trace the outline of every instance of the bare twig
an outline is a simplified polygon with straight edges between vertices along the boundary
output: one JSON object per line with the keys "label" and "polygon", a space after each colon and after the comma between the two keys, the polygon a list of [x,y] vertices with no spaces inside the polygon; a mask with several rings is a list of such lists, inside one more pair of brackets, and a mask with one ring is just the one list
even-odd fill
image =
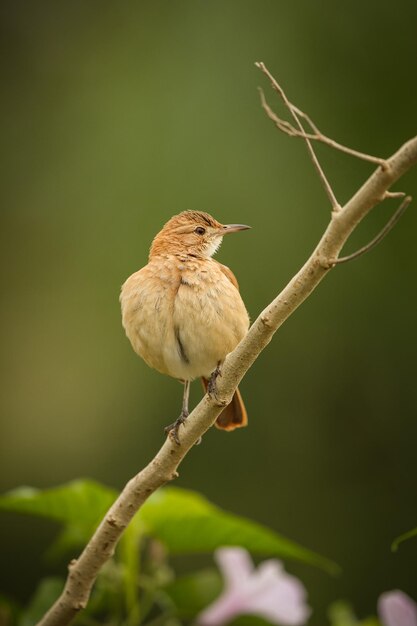
{"label": "bare twig", "polygon": [[[384,238],[392,229],[397,223],[408,207],[412,200],[412,196],[407,196],[403,201],[400,206],[377,236],[370,242],[352,254],[342,257],[340,257],[334,261],[335,265],[347,262],[357,258],[368,252],[384,239]],[[390,194],[390,197],[397,197],[396,194]],[[397,192],[401,194],[403,192]]]}
{"label": "bare twig", "polygon": [[289,109],[295,112],[306,121],[312,130],[312,133],[304,132],[304,129],[297,130],[292,124],[279,118],[272,110],[267,103],[264,95],[261,90],[261,99],[262,105],[268,116],[275,124],[277,128],[288,135],[321,142],[332,148],[363,160],[379,165],[384,170],[387,166],[387,160],[358,151],[343,145],[335,141],[323,134],[313,122],[310,117],[290,102],[277,82],[262,62],[254,63],[269,79],[273,88],[280,96],[284,101]]}
{"label": "bare twig", "polygon": [[394,198],[402,198],[406,196],[407,195],[403,192],[394,192],[386,191],[383,199]]}
{"label": "bare twig", "polygon": [[391,550],[395,553],[398,549],[400,544],[405,541],[415,537],[417,536],[417,528],[416,528],[404,533],[398,537],[394,540],[391,546]]}
{"label": "bare twig", "polygon": [[67,582],[60,597],[39,622],[39,626],[66,626],[87,603],[94,582],[103,564],[110,558],[121,535],[139,508],[156,489],[177,476],[178,465],[203,434],[211,427],[222,410],[230,401],[240,381],[278,329],[317,286],[334,265],[334,261],[357,225],[386,194],[391,185],[417,163],[417,136],[402,146],[386,163],[386,167],[379,167],[341,210],[333,213],[330,222],[316,248],[303,266],[278,296],[269,304],[252,325],[248,333],[232,353],[227,357],[222,370],[222,377],[218,380],[216,397],[205,396],[191,413],[181,433],[181,446],[176,445],[169,437],[151,462],[139,473],[130,480],[107,513],[78,559],[71,562]]}
{"label": "bare twig", "polygon": [[269,78],[275,90],[277,91],[293,117],[299,128],[298,132],[289,122],[281,122],[267,104],[263,91],[259,88],[262,106],[272,120],[273,119],[277,126],[282,130],[286,127],[288,134],[295,134],[291,132],[292,129],[301,137],[305,140],[310,157],[331,203],[333,211],[339,211],[341,207],[325,174],[321,166],[311,143],[310,138],[305,132],[304,128],[300,121],[298,116],[302,117],[310,124],[309,118],[289,101],[284,91],[281,87],[269,72],[263,63],[254,64],[261,69]]}

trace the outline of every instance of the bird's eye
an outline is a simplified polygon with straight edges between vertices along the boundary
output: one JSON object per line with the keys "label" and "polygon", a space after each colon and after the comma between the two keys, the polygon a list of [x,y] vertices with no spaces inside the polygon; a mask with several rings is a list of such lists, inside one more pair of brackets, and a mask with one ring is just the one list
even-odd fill
{"label": "bird's eye", "polygon": [[200,235],[204,235],[206,231],[206,229],[202,227],[197,227],[194,232]]}

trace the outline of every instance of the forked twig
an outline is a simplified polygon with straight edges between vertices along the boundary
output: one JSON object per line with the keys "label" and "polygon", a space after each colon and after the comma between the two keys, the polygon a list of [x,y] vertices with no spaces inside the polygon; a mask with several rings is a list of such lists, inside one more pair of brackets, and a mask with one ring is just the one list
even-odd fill
{"label": "forked twig", "polygon": [[[381,167],[383,172],[388,172],[389,165],[386,160],[354,150],[336,142],[323,134],[309,116],[290,101],[282,88],[266,67],[262,61],[254,63],[268,78],[273,88],[281,98],[298,126],[298,129],[291,123],[278,117],[267,103],[263,90],[259,88],[261,104],[268,117],[272,120],[278,129],[289,136],[299,137],[305,140],[311,158],[329,198],[334,212],[338,212],[343,209],[339,204],[314,151],[311,141],[319,141],[335,149],[368,162],[374,163]],[[386,225],[373,240],[352,254],[338,258],[331,262],[331,266],[355,259],[374,248],[388,233],[397,223],[411,202],[411,196],[407,196],[403,201],[398,209]],[[395,192],[385,191],[383,199],[402,197],[406,194],[402,192]],[[306,132],[300,118],[304,120],[313,132]]]}
{"label": "forked twig", "polygon": [[291,136],[297,136],[301,137],[305,140],[310,157],[327,194],[332,206],[332,210],[336,212],[342,209],[325,174],[320,164],[310,140],[316,138],[312,135],[308,136],[298,116],[305,119],[310,126],[315,129],[314,125],[306,115],[289,101],[284,91],[267,69],[263,63],[259,62],[254,64],[258,67],[267,75],[270,80],[273,87],[278,93],[294,119],[299,129],[298,130],[288,122],[279,119],[272,110],[267,103],[262,89],[259,89],[261,98],[262,105],[267,114],[275,123],[279,129]]}
{"label": "forked twig", "polygon": [[[373,240],[352,254],[342,257],[336,259],[333,264],[335,265],[347,262],[357,258],[368,252],[381,242],[397,223],[408,207],[412,200],[412,196],[406,196],[400,206],[384,227]],[[391,197],[395,194],[389,194]]]}
{"label": "forked twig", "polygon": [[280,95],[287,107],[305,120],[313,132],[307,133],[294,127],[291,123],[281,119],[274,113],[267,103],[264,95],[261,89],[261,102],[264,109],[270,119],[274,122],[278,129],[290,136],[300,137],[306,140],[318,141],[340,151],[365,161],[373,163],[380,166],[383,170],[387,169],[388,165],[385,159],[377,157],[355,150],[337,142],[322,133],[308,115],[290,102],[281,87],[270,73],[266,66],[261,62],[254,63],[269,79],[274,90]]}

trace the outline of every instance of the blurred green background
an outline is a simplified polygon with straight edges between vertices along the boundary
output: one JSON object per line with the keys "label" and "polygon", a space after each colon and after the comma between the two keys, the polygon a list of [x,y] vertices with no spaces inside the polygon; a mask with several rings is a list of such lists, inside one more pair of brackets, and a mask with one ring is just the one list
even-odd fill
{"label": "blurred green background", "polygon": [[[60,2],[4,2],[1,6],[1,134],[3,147],[1,231],[2,276],[1,339],[2,346],[0,464],[2,491],[24,483],[45,488],[85,475],[119,488],[153,456],[163,440],[163,427],[177,416],[181,400],[181,385],[149,369],[133,352],[121,328],[118,295],[123,280],[146,263],[151,239],[171,215],[185,209],[205,209],[221,221],[250,223],[254,230],[227,240],[216,258],[234,269],[253,320],[310,254],[329,219],[329,205],[301,141],[279,135],[261,110],[256,86],[263,85],[271,105],[283,112],[254,62],[262,59],[294,100],[334,139],[379,156],[388,156],[416,132],[417,4],[414,0],[353,2],[179,0],[146,2],[72,1]],[[285,325],[242,382],[251,425],[241,432],[226,434],[213,429],[183,463],[177,485],[201,491],[215,503],[256,520],[333,559],[344,568],[337,580],[304,565],[288,565],[308,586],[314,624],[323,624],[327,604],[338,598],[351,599],[361,616],[374,612],[378,593],[398,587],[417,597],[417,541],[410,542],[393,555],[389,548],[393,537],[417,524],[417,456],[416,313],[417,301],[416,210],[413,204],[398,226],[374,252],[334,271]],[[56,528],[47,522],[1,515],[1,590],[23,601],[31,594],[40,576],[55,569],[40,557]],[[322,147],[317,151],[341,202],[347,200],[373,168]],[[391,200],[376,209],[360,227],[347,247],[352,251],[374,236],[397,206]],[[395,186],[417,196],[417,169]],[[194,383],[193,402],[201,396],[200,385]]]}

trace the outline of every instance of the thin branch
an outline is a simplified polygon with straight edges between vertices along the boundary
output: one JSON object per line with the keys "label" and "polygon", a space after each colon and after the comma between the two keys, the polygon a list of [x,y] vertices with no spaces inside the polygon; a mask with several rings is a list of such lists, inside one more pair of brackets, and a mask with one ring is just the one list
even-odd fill
{"label": "thin branch", "polygon": [[391,551],[396,552],[397,551],[400,544],[405,541],[415,537],[417,536],[417,528],[416,528],[404,533],[398,537],[394,540],[391,546]]}
{"label": "thin branch", "polygon": [[[278,93],[287,107],[299,128],[298,132],[289,122],[283,123],[283,127],[296,131],[298,136],[302,137],[305,140],[310,157],[326,192],[330,201],[333,211],[339,211],[341,207],[323,170],[316,155],[310,140],[306,133],[304,128],[300,121],[298,116],[302,117],[310,124],[309,118],[289,101],[284,91],[281,87],[269,72],[263,63],[254,64],[261,69],[269,78],[273,87]],[[261,101],[262,105],[269,117],[275,121],[279,128],[281,127],[281,122],[267,104],[263,91],[260,88]]]}
{"label": "thin branch", "polygon": [[267,104],[264,96],[261,91],[262,105],[268,116],[280,130],[288,135],[321,142],[332,148],[358,158],[378,165],[384,170],[387,166],[387,160],[355,150],[337,142],[322,133],[307,114],[306,114],[288,100],[280,86],[262,62],[254,63],[269,79],[273,87],[291,110],[296,112],[300,116],[305,119],[313,132],[305,134],[304,130],[298,130],[290,123],[278,117]]}
{"label": "thin branch", "polygon": [[394,198],[403,198],[407,195],[403,192],[394,192],[386,191],[383,199]]}
{"label": "thin branch", "polygon": [[373,249],[376,245],[382,241],[398,222],[408,207],[412,200],[412,196],[407,196],[403,201],[400,206],[381,231],[373,240],[352,254],[342,257],[340,257],[334,261],[335,265],[347,262],[357,258]]}
{"label": "thin branch", "polygon": [[334,260],[358,224],[384,196],[392,184],[417,163],[417,136],[402,146],[388,161],[385,169],[379,167],[341,210],[333,213],[329,224],[316,248],[303,266],[283,290],[265,309],[253,324],[245,337],[236,348],[226,359],[222,371],[222,377],[218,380],[216,398],[206,395],[191,413],[181,433],[181,445],[176,445],[169,436],[154,458],[144,469],[130,480],[107,513],[78,559],[71,562],[68,577],[62,594],[41,620],[39,626],[66,626],[87,603],[94,582],[103,564],[113,555],[117,542],[137,511],[152,493],[162,485],[178,476],[177,469],[182,460],[200,438],[214,423],[224,406],[230,403],[234,392],[242,378],[279,328],[317,286],[334,265]]}

